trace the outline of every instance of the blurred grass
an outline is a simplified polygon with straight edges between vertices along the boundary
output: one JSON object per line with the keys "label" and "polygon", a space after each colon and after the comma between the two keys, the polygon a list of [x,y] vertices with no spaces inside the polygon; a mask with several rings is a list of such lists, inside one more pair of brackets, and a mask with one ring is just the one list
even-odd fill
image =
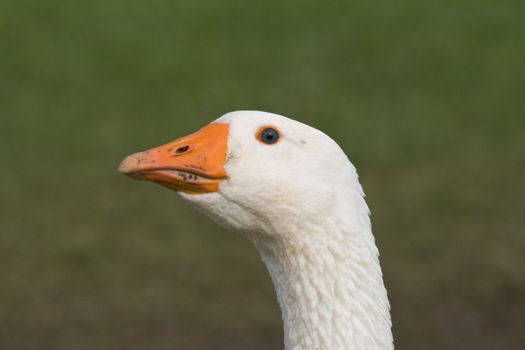
{"label": "blurred grass", "polygon": [[185,135],[231,109],[261,109],[288,115],[324,130],[341,144],[359,169],[373,214],[374,231],[382,254],[382,263],[392,304],[395,337],[399,349],[522,349],[525,344],[525,234],[525,51],[522,1],[461,1],[423,2],[414,0],[365,2],[259,1],[131,1],[113,0],[81,2],[23,0],[0,2],[0,349],[212,349],[279,348],[281,343],[280,315],[269,278],[251,244],[211,224],[170,192],[149,184],[131,183],[115,172],[122,156]]}

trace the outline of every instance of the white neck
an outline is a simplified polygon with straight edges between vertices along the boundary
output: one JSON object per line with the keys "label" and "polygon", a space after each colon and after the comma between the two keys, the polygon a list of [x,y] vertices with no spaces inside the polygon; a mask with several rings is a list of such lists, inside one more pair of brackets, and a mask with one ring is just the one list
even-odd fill
{"label": "white neck", "polygon": [[[378,253],[370,227],[368,208],[361,197],[356,199],[361,210],[348,218],[323,218],[323,225],[312,225],[311,223],[293,224],[287,228],[293,234],[283,235],[288,239],[277,239],[270,242],[254,242],[260,252],[274,283],[283,318],[286,350],[312,350],[393,349],[393,342],[388,302],[378,258]],[[298,235],[302,238],[296,240],[292,238]]]}

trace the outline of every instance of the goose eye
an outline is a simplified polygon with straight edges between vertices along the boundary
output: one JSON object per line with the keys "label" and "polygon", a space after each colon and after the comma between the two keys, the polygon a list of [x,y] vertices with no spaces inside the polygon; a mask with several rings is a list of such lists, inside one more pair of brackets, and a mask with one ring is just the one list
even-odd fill
{"label": "goose eye", "polygon": [[268,145],[275,144],[279,139],[279,135],[278,131],[273,128],[272,128],[266,127],[268,128],[264,128],[260,131],[258,136],[259,140]]}

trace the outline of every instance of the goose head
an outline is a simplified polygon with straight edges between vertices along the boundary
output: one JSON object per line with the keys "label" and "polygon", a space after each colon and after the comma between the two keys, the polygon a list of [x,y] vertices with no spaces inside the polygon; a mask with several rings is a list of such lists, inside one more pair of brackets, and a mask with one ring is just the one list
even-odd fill
{"label": "goose head", "polygon": [[220,224],[256,240],[270,239],[291,234],[290,225],[302,226],[324,221],[338,203],[342,193],[349,188],[359,190],[355,170],[339,146],[327,135],[316,129],[291,119],[275,114],[256,111],[238,111],[226,114],[195,133],[178,139],[162,146],[134,154],[124,159],[119,168],[120,172],[137,179],[148,180],[177,191],[185,199],[195,204]]}
{"label": "goose head", "polygon": [[191,202],[223,226],[241,233],[255,244],[273,280],[283,317],[286,349],[306,350],[311,349],[374,349],[389,350],[393,348],[390,327],[389,305],[378,259],[378,253],[370,227],[369,213],[355,169],[339,146],[329,137],[317,129],[279,115],[256,111],[239,111],[226,114],[195,133],[149,150],[131,155],[122,161],[119,171],[134,178],[151,181],[176,191],[185,199]]}

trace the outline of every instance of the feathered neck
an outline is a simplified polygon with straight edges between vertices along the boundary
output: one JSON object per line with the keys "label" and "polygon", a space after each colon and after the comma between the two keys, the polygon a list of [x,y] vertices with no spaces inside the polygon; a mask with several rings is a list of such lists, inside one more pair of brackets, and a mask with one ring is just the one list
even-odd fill
{"label": "feathered neck", "polygon": [[377,248],[370,227],[369,212],[360,190],[353,193],[353,198],[346,197],[346,204],[336,205],[334,211],[320,220],[291,221],[285,232],[275,236],[280,238],[255,243],[268,269],[274,283],[283,318],[286,350],[305,350],[328,349],[332,350],[373,349],[393,349],[393,342],[388,300],[382,277]]}

